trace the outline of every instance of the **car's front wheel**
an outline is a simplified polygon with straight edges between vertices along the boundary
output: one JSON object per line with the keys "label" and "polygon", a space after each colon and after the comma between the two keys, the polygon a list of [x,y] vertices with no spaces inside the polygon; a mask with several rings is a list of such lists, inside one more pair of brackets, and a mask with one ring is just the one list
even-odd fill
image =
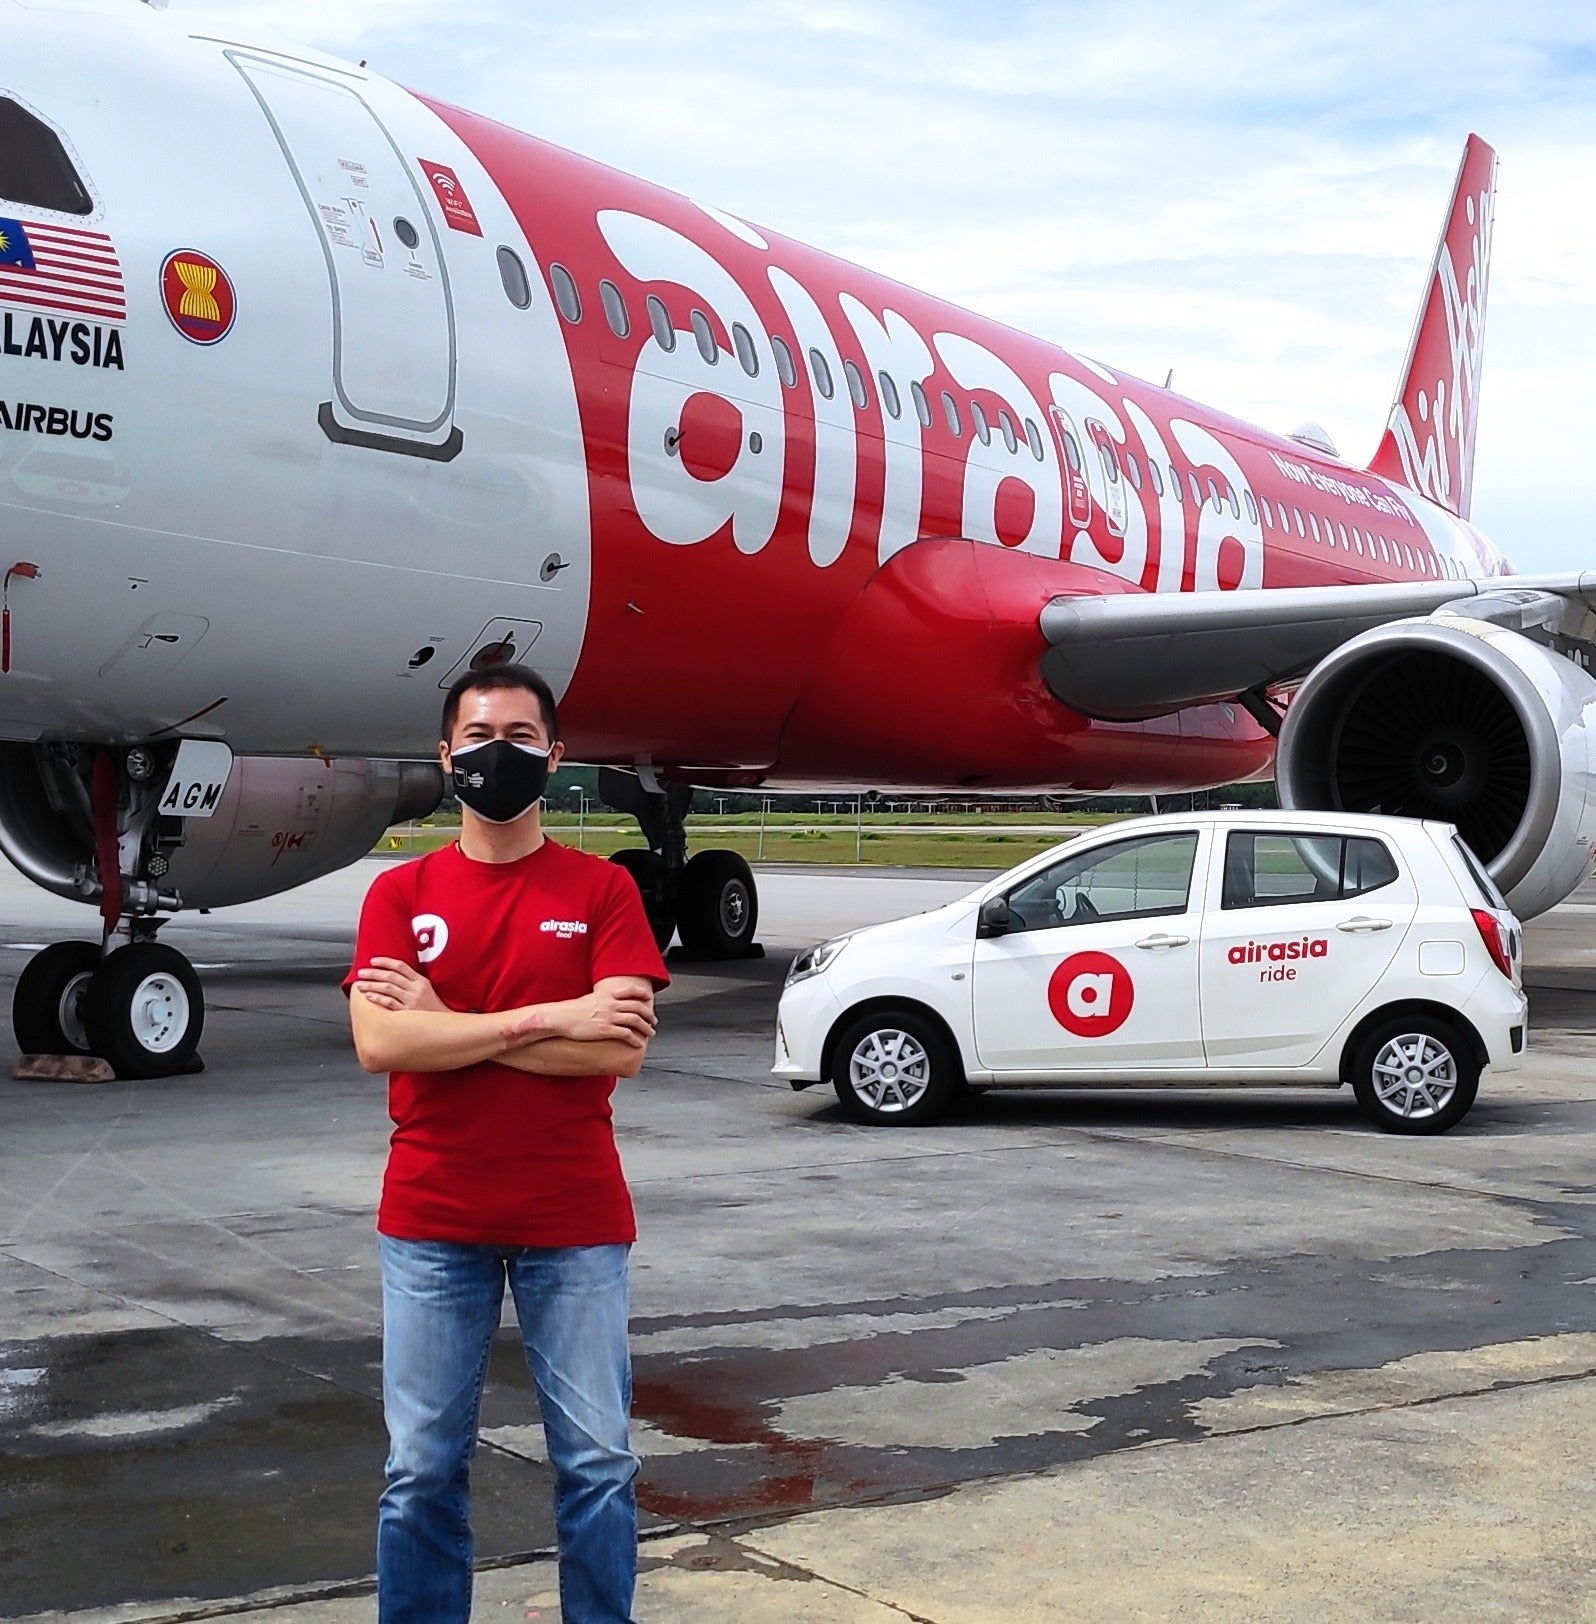
{"label": "car's front wheel", "polygon": [[879,1009],[852,1021],[841,1034],[833,1052],[831,1080],[842,1108],[854,1120],[865,1124],[914,1126],[927,1123],[945,1114],[955,1098],[963,1078],[957,1055],[943,1032],[929,1017],[909,1007]]}
{"label": "car's front wheel", "polygon": [[1434,1134],[1446,1131],[1462,1119],[1477,1098],[1480,1066],[1462,1034],[1442,1017],[1423,1013],[1394,1016],[1376,1024],[1364,1037],[1352,1059],[1350,1071],[1355,1097],[1366,1116],[1386,1131],[1410,1134]]}

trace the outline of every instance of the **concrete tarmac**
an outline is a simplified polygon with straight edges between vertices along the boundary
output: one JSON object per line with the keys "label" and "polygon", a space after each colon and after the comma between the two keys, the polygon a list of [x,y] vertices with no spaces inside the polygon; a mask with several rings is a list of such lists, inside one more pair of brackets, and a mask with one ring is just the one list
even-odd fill
{"label": "concrete tarmac", "polygon": [[[763,874],[764,961],[676,971],[647,1068],[617,1095],[617,1127],[643,1230],[634,1258],[635,1443],[644,1457],[642,1620],[1295,1619],[1596,1619],[1596,1299],[1596,887],[1531,927],[1532,1063],[1514,1079],[1486,1080],[1471,1117],[1440,1140],[1379,1135],[1340,1093],[987,1094],[938,1128],[894,1133],[845,1123],[827,1090],[795,1094],[769,1077],[772,1013],[791,951],[838,929],[936,904],[972,883],[940,874]],[[372,1519],[382,1466],[378,1289],[370,1226],[387,1134],[382,1085],[354,1066],[338,987],[371,861],[288,897],[173,924],[163,936],[203,965],[209,1000],[203,1075],[100,1087],[0,1083],[0,1617],[168,1620],[226,1615],[326,1622],[371,1618]],[[492,1362],[475,1478],[481,1619],[556,1619],[547,1463],[514,1331],[504,1331]],[[90,915],[0,875],[0,995],[8,992],[31,947],[84,930]]]}

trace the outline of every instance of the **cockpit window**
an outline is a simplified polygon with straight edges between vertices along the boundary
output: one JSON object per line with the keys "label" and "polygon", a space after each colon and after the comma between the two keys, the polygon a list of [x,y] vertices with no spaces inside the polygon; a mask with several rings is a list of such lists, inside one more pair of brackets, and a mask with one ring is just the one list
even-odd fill
{"label": "cockpit window", "polygon": [[0,197],[33,208],[87,217],[94,209],[93,199],[77,173],[58,135],[43,121],[11,99],[0,97]]}

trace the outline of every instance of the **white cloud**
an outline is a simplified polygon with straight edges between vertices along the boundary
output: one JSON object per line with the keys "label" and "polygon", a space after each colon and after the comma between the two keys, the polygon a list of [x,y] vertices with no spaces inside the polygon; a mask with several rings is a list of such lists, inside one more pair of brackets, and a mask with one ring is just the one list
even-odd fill
{"label": "white cloud", "polygon": [[1389,7],[1362,0],[1335,8],[1268,0],[1229,5],[1140,0],[966,6],[951,0],[786,0],[757,7],[691,0],[666,8],[601,0],[576,8],[498,0],[171,0],[174,15],[368,58],[379,71],[1158,381],[1172,365],[1182,391],[1272,428],[1320,417],[1353,459],[1371,454],[1394,388],[1464,133],[1476,127],[1503,155],[1474,517],[1527,568],[1596,564],[1567,478],[1596,427],[1588,383],[1596,353],[1596,225],[1588,194],[1596,157],[1596,12],[1573,3],[1504,7],[1491,0]]}

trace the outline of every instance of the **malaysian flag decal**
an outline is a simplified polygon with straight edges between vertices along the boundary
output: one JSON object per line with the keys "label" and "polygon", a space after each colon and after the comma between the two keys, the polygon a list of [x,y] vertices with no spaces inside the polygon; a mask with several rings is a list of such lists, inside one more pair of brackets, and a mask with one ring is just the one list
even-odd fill
{"label": "malaysian flag decal", "polygon": [[104,233],[70,227],[0,218],[0,303],[102,322],[126,321],[125,292],[118,258],[111,238]]}

